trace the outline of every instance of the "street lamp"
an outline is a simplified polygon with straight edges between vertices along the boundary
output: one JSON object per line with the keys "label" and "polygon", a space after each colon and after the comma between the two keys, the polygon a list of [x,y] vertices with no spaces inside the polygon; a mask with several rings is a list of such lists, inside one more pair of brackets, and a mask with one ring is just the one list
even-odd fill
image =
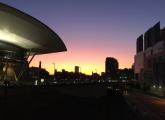
{"label": "street lamp", "polygon": [[55,63],[51,63],[54,65],[54,76],[55,74]]}
{"label": "street lamp", "polygon": [[159,85],[159,89],[163,88],[161,87],[163,86]]}

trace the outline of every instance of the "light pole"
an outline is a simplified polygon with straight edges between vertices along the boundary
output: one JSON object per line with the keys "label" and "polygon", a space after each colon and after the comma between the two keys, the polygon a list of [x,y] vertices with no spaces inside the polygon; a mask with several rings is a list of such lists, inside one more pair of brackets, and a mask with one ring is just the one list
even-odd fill
{"label": "light pole", "polygon": [[55,74],[55,63],[51,63],[54,65],[54,76]]}

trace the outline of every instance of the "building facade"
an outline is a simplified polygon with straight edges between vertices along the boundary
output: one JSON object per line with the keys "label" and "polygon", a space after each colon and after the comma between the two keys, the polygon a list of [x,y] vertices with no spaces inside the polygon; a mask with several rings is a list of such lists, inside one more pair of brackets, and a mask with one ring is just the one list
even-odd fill
{"label": "building facade", "polygon": [[[135,63],[135,73],[136,79],[140,82],[152,84],[161,85],[165,85],[165,28],[161,29],[160,28],[160,22],[159,22],[145,32],[144,37],[139,37],[137,38],[136,49],[136,53],[134,61]],[[142,41],[144,42],[141,42]],[[142,48],[144,49],[141,49]]]}
{"label": "building facade", "polygon": [[80,71],[79,72],[80,67],[79,66],[75,66],[75,73],[79,73]]}
{"label": "building facade", "polygon": [[118,63],[117,59],[116,59],[112,57],[107,57],[105,63],[105,74],[107,79],[116,80],[118,79]]}

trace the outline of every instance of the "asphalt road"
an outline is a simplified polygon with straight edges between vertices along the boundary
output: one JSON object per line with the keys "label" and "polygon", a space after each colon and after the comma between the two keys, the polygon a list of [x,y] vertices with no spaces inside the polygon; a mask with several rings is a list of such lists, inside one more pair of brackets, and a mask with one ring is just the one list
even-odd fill
{"label": "asphalt road", "polygon": [[[57,86],[59,87],[52,86],[47,87],[30,87],[8,88],[7,97],[4,97],[4,89],[0,89],[1,93],[0,100],[1,100],[0,107],[0,112],[1,120],[17,119],[18,120],[42,120],[40,119],[47,120],[88,120],[86,119],[93,120],[137,120],[137,115],[128,105],[123,96],[114,91],[107,91],[106,87],[94,86]],[[98,91],[98,96],[96,95]]]}
{"label": "asphalt road", "polygon": [[155,97],[148,95],[147,95],[140,93],[135,92],[131,92],[128,96],[126,96],[127,101],[131,104],[134,109],[141,114],[144,120],[165,120],[165,99],[160,99],[162,98]]}

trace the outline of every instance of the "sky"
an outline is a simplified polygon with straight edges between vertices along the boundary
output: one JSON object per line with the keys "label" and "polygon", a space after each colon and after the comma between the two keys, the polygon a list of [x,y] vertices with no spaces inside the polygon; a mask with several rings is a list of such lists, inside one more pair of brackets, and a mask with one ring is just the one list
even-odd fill
{"label": "sky", "polygon": [[41,21],[55,31],[61,38],[65,44],[67,48],[67,52],[51,53],[52,54],[39,55],[34,58],[30,66],[38,66],[40,61],[42,61],[42,67],[48,70],[52,75],[54,68],[53,63],[55,63],[55,67],[59,72],[61,69],[65,69],[68,71],[74,71],[74,66],[80,66],[82,72],[88,74],[95,72],[100,73],[105,71],[105,61],[106,57],[113,57],[117,59],[119,63],[119,68],[130,68],[134,62],[134,57],[136,49],[136,38],[142,34],[148,29],[153,26],[156,22],[160,21],[161,27],[165,27],[165,1],[163,0],[0,0],[2,2],[14,7],[36,18]]}

